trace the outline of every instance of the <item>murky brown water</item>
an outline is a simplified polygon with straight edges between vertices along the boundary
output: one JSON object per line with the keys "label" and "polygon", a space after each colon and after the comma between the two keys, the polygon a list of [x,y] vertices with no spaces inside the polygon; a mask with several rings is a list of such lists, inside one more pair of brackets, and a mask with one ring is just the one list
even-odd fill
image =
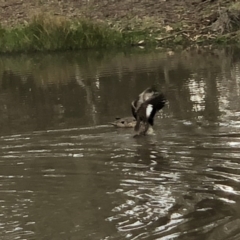
{"label": "murky brown water", "polygon": [[[143,50],[132,50],[124,52],[87,52],[56,54],[4,56],[0,57],[0,150],[0,239],[88,240],[153,239],[208,240],[240,240],[240,100],[240,55],[238,50],[225,49],[221,50],[188,51],[176,53],[147,52]],[[154,83],[166,93],[169,103],[156,118],[155,135],[134,139],[132,129],[117,129],[106,124],[118,116],[130,116],[130,102],[140,91]]]}

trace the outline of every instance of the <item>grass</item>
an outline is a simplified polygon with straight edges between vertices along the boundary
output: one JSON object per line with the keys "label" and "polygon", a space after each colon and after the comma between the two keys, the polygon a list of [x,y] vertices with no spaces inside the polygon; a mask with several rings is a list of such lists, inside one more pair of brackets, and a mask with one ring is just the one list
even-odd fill
{"label": "grass", "polygon": [[240,11],[240,2],[239,1],[234,3],[233,3],[229,6],[229,10],[233,10]]}
{"label": "grass", "polygon": [[25,25],[7,29],[0,26],[0,52],[21,52],[40,51],[73,50],[89,48],[119,47],[137,44],[139,41],[147,39],[147,33],[143,32],[132,32],[124,33],[120,30],[112,28],[105,24],[92,22],[84,19],[74,22],[62,17],[51,16],[44,14],[33,17],[31,22]]}
{"label": "grass", "polygon": [[[138,19],[136,16],[132,21],[110,22],[103,23],[99,22],[94,22],[84,19],[74,20],[70,20],[64,17],[57,16],[46,14],[40,14],[33,17],[29,23],[13,27],[2,27],[0,23],[0,53],[29,52],[42,51],[53,51],[74,50],[94,48],[119,48],[131,46],[142,45],[168,47],[174,47],[178,45],[200,44],[205,43],[212,44],[220,44],[228,42],[235,43],[239,42],[239,34],[233,36],[229,35],[218,35],[210,39],[200,33],[192,31],[189,38],[185,33],[177,33],[182,29],[186,28],[188,34],[189,26],[183,23],[172,25],[173,30],[169,32],[160,24],[156,23],[155,19],[150,18]],[[236,4],[231,6],[235,9],[240,6]],[[194,34],[199,37],[194,40]]]}

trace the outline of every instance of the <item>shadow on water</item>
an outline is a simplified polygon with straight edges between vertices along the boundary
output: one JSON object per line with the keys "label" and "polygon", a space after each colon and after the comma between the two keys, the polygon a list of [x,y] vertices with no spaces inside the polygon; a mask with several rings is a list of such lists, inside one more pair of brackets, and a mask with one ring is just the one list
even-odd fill
{"label": "shadow on water", "polygon": [[[239,161],[240,143],[239,125],[240,105],[238,100],[240,93],[240,61],[238,49],[210,50],[203,49],[197,51],[167,52],[150,52],[143,50],[134,50],[123,52],[84,52],[57,54],[5,56],[0,57],[0,145],[1,149],[0,162],[0,199],[1,205],[0,220],[0,239],[105,239],[178,239],[183,240],[200,239],[215,240],[229,239],[236,240],[240,238],[240,165]],[[153,84],[157,84],[167,97],[169,104],[156,116],[155,135],[134,139],[132,129],[118,129],[108,125],[116,116],[130,116],[130,103],[140,91]]]}

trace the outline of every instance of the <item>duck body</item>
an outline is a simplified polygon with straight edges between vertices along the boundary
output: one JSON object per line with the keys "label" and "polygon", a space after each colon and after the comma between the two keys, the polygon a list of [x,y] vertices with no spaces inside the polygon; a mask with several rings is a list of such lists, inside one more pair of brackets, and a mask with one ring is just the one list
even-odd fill
{"label": "duck body", "polygon": [[109,123],[112,125],[116,127],[123,128],[134,128],[136,124],[136,119],[133,117],[127,117],[121,118],[117,117],[116,119],[115,117],[115,121]]}
{"label": "duck body", "polygon": [[[135,131],[138,132],[138,135],[146,135],[150,126],[151,127],[151,129],[154,124],[154,118],[157,112],[163,108],[165,106],[166,100],[163,94],[158,92],[152,87],[145,89],[141,94],[140,93],[137,99],[132,102],[131,107],[132,112],[133,116],[136,120],[136,124],[134,128]],[[141,124],[145,126],[142,129]]]}
{"label": "duck body", "polygon": [[[117,117],[115,121],[109,123],[109,124],[115,126],[113,127],[122,128],[133,128],[135,127],[137,122],[135,118],[133,117],[125,117],[121,118]],[[153,128],[150,126],[147,132],[147,134],[151,135],[152,133],[153,135]],[[141,121],[140,126],[140,127],[142,130],[143,131],[145,127]]]}

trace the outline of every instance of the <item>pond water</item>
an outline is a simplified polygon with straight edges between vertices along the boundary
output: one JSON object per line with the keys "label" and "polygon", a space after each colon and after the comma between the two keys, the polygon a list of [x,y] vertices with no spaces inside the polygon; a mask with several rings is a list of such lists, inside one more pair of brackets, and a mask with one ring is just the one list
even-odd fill
{"label": "pond water", "polygon": [[[142,49],[129,49],[124,52],[86,51],[75,53],[0,56],[0,211],[0,239],[92,240],[151,239],[207,240],[240,239],[240,50],[230,49],[203,49],[179,51],[149,51]],[[156,116],[154,129],[155,135],[137,138],[133,138],[133,129],[119,129],[107,124],[117,117],[131,116],[130,103],[139,93],[152,84],[156,84],[168,99],[168,103]]]}

